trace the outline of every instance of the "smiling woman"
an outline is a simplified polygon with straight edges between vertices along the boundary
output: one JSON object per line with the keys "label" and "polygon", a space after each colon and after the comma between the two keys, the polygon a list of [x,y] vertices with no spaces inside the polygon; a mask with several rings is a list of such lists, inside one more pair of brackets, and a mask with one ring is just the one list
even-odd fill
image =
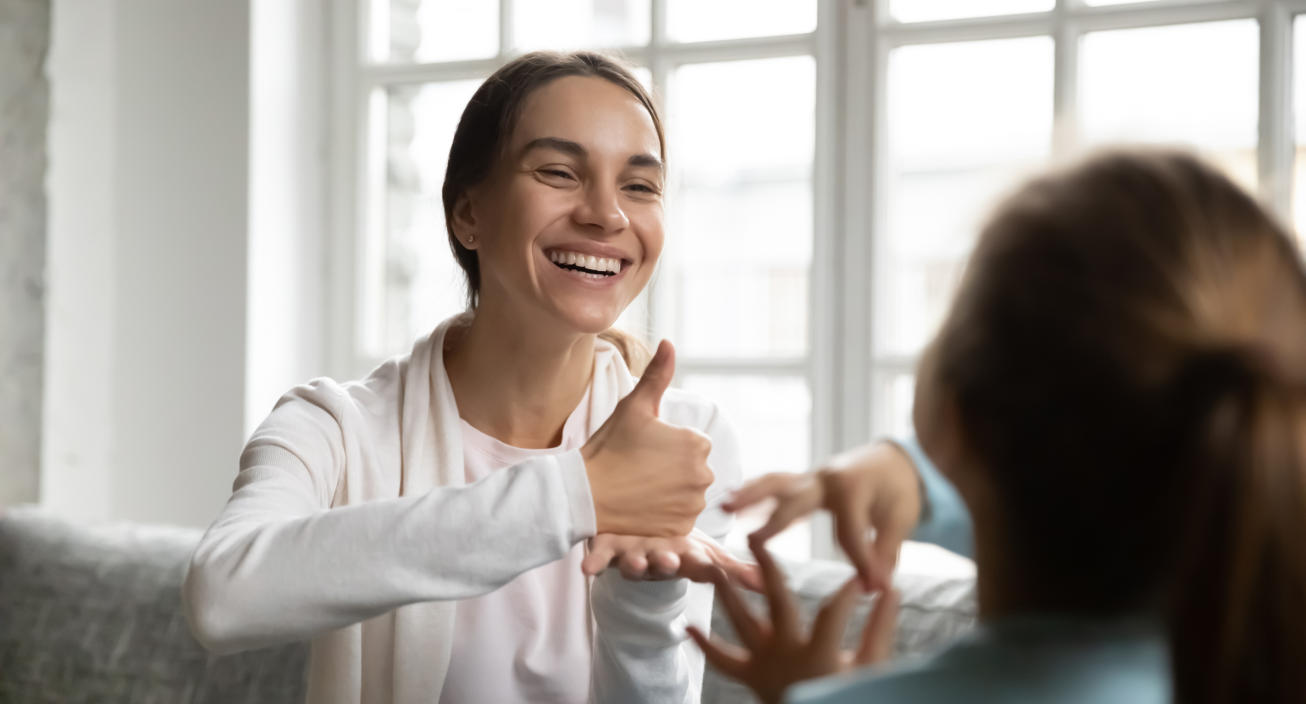
{"label": "smiling woman", "polygon": [[663,248],[664,141],[655,105],[625,66],[600,54],[529,53],[496,71],[470,99],[453,140],[443,194],[449,243],[468,281],[468,307],[357,383],[317,380],[288,393],[246,446],[234,495],[197,549],[186,585],[188,613],[199,641],[223,653],[311,636],[310,702],[698,701],[703,669],[702,654],[681,640],[686,622],[706,628],[713,596],[709,580],[722,568],[747,582],[755,575],[717,545],[732,523],[718,505],[742,477],[734,429],[714,405],[693,394],[667,388],[674,373],[674,351],[664,342],[637,381],[630,371],[642,346],[610,329],[651,278]]}

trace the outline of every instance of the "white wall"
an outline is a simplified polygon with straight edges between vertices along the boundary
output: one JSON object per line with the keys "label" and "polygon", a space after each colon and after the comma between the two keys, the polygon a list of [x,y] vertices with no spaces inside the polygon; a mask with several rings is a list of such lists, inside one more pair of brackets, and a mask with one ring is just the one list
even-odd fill
{"label": "white wall", "polygon": [[228,495],[244,435],[249,93],[249,7],[236,0],[55,0],[50,76],[52,88],[49,279],[51,303],[48,325],[42,503],[69,516],[207,525]]}
{"label": "white wall", "polygon": [[42,348],[44,320],[43,281],[47,216],[43,185],[46,172],[45,134],[48,108],[48,88],[41,71],[49,43],[49,0],[0,0],[0,505],[33,500],[38,490],[40,409],[42,394]]}

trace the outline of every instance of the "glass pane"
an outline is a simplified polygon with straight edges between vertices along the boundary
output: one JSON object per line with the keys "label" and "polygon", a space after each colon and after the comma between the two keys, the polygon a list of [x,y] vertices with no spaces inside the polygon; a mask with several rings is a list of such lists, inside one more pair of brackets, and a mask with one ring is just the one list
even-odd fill
{"label": "glass pane", "polygon": [[983,218],[995,198],[1047,162],[1050,150],[1053,118],[1053,41],[1047,37],[901,47],[890,54],[888,96],[889,178],[886,185],[887,231],[878,251],[877,356],[912,356],[929,340],[946,313]]}
{"label": "glass pane", "polygon": [[901,22],[915,22],[1050,11],[1054,8],[1055,0],[891,0],[890,11],[893,18]]}
{"label": "glass pane", "polygon": [[621,47],[646,45],[650,41],[651,0],[514,0],[514,27],[516,47],[524,51],[543,49],[563,50],[593,47]]}
{"label": "glass pane", "polygon": [[387,95],[387,118],[385,122],[384,220],[380,227],[383,245],[367,265],[377,286],[371,297],[378,303],[375,310],[369,307],[367,321],[369,357],[382,358],[408,351],[415,338],[430,331],[440,321],[464,309],[464,280],[448,246],[441,194],[450,143],[458,120],[481,79],[390,88]]}
{"label": "glass pane", "polygon": [[1083,40],[1081,83],[1082,130],[1087,144],[1120,143],[1159,143],[1196,147],[1247,188],[1255,190],[1258,110],[1258,24],[1251,19],[1090,33]]}
{"label": "glass pane", "polygon": [[681,42],[692,42],[807,33],[815,30],[817,22],[817,0],[667,0],[667,22],[669,38]]}
{"label": "glass pane", "polygon": [[[809,469],[811,399],[806,380],[797,377],[718,376],[686,374],[681,383],[682,388],[701,394],[716,403],[733,422],[739,433],[745,479],[776,471],[801,472]],[[810,558],[810,531],[805,523],[768,544],[774,552],[796,559]],[[742,515],[728,541],[732,547],[746,547],[746,536],[765,522],[767,510]]]}
{"label": "glass pane", "polygon": [[489,58],[499,54],[499,0],[373,0],[371,21],[373,56],[375,61],[406,62],[438,62]]}
{"label": "glass pane", "polygon": [[902,438],[914,435],[914,427],[912,417],[915,388],[915,377],[913,372],[885,371],[876,375],[877,396],[878,404],[872,417],[872,437]]}
{"label": "glass pane", "polygon": [[664,335],[674,340],[685,357],[757,356],[796,356],[807,350],[807,282],[812,245],[812,164],[814,147],[815,63],[810,56],[682,66],[674,75],[670,90],[671,166],[675,170],[670,234],[657,283],[658,318]]}
{"label": "glass pane", "polygon": [[1296,147],[1292,202],[1294,225],[1300,242],[1306,228],[1306,15],[1298,15],[1294,21],[1294,40],[1293,77]]}

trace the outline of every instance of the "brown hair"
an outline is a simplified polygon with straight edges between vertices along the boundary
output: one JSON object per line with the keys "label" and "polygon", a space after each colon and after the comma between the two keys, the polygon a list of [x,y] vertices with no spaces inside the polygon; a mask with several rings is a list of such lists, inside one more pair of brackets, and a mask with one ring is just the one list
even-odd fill
{"label": "brown hair", "polygon": [[1101,155],[1069,171],[1036,180],[1006,202],[984,229],[952,310],[930,354],[938,382],[955,400],[966,444],[985,469],[998,497],[1004,538],[1030,591],[1044,596],[1038,608],[1104,613],[1152,609],[1166,616],[1178,702],[1302,702],[1306,697],[1306,402],[1306,279],[1293,241],[1253,199],[1218,172],[1187,153],[1125,152]]}
{"label": "brown hair", "polygon": [[[560,78],[574,76],[602,78],[630,92],[648,110],[658,137],[662,161],[666,163],[665,135],[661,119],[652,97],[622,60],[591,51],[565,53],[538,51],[526,54],[502,66],[480,86],[464,110],[452,141],[442,194],[449,245],[466,278],[468,310],[474,310],[478,302],[481,279],[477,252],[466,247],[456,237],[453,226],[454,207],[467,190],[486,181],[502,158],[521,114],[523,103],[534,91]],[[641,340],[614,328],[599,335],[617,347],[634,373],[640,374],[652,354]]]}

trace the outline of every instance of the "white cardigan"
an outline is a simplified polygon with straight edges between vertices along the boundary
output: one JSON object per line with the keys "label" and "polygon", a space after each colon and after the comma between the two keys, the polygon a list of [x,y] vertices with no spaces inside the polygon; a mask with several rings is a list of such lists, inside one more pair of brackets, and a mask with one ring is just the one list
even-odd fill
{"label": "white cardigan", "polygon": [[[443,363],[443,339],[452,319],[416,343],[410,355],[385,362],[363,380],[342,385],[321,378],[286,394],[246,444],[233,494],[196,549],[185,586],[187,614],[196,637],[211,651],[224,653],[312,637],[308,701],[314,704],[437,703],[449,664],[456,600],[491,592],[527,570],[562,558],[573,545],[595,534],[595,516],[587,476],[579,451],[536,458],[465,485],[460,418]],[[595,625],[591,673],[591,697],[596,702],[698,702],[704,658],[682,634],[686,620],[707,631],[712,603],[712,587],[679,581],[629,582],[612,569],[592,581],[591,604]],[[672,388],[663,399],[661,417],[669,423],[697,428],[714,440],[709,463],[717,475],[697,527],[720,541],[731,521],[717,506],[741,480],[738,442],[733,428],[711,402]],[[596,431],[636,382],[612,345],[598,340],[591,393],[590,432]]]}

